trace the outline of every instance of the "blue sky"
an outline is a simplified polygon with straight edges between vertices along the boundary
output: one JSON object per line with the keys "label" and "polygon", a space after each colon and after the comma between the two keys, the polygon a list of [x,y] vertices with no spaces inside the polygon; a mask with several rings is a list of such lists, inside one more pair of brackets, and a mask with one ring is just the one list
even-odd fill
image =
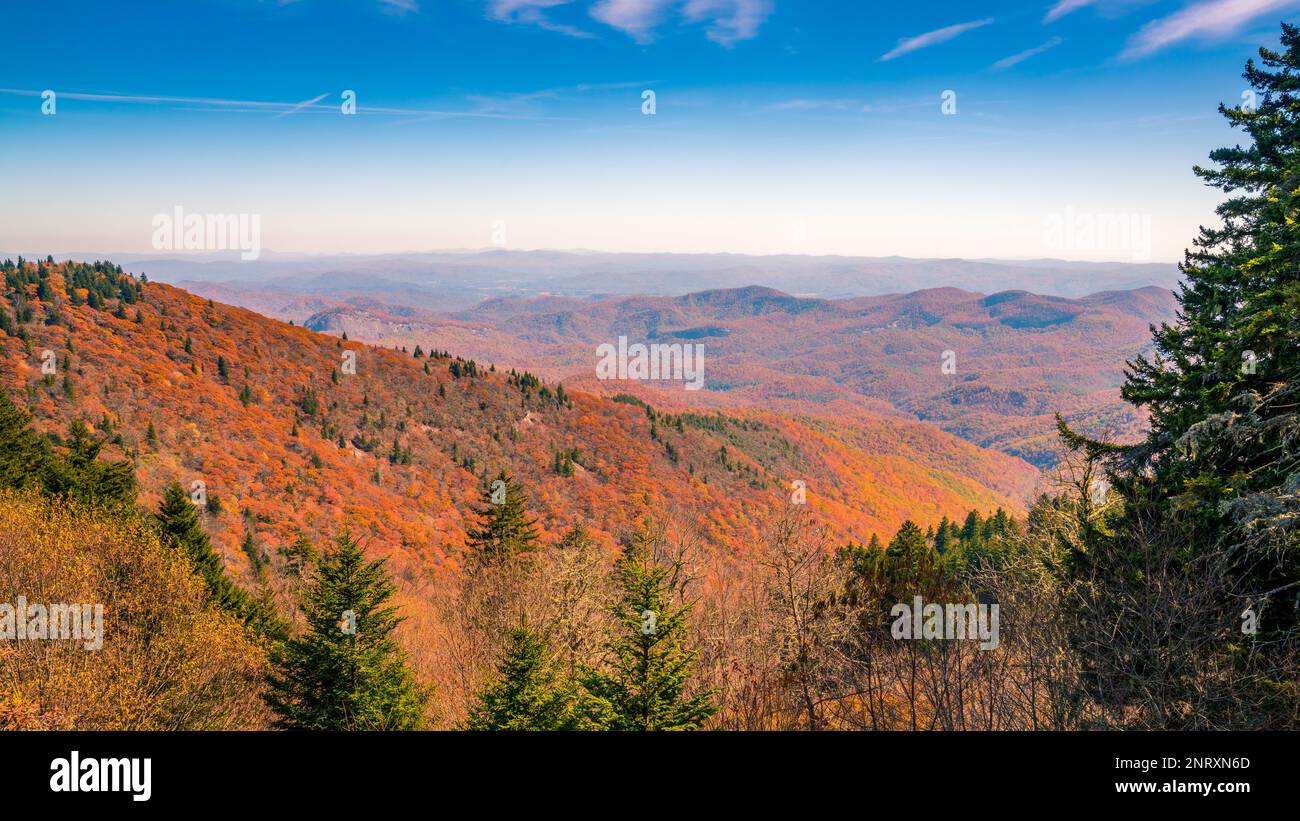
{"label": "blue sky", "polygon": [[[1047,0],[1043,2],[878,3],[753,0],[305,0],[289,3],[230,0],[116,4],[48,1],[5,4],[0,71],[0,250],[27,251],[149,251],[155,213],[257,213],[264,247],[280,251],[368,252],[485,247],[495,239],[515,248],[1176,260],[1219,199],[1189,171],[1211,148],[1238,140],[1214,110],[1219,101],[1241,101],[1241,66],[1260,44],[1276,45],[1279,20],[1296,20],[1300,0]],[[1133,237],[1103,241],[1078,220],[1117,218],[1136,228]],[[1065,242],[1044,227],[1061,218],[1078,230]],[[40,92],[56,92],[56,114],[42,115]],[[339,110],[345,89],[356,92],[356,116]],[[655,92],[655,114],[642,112],[646,90]]]}

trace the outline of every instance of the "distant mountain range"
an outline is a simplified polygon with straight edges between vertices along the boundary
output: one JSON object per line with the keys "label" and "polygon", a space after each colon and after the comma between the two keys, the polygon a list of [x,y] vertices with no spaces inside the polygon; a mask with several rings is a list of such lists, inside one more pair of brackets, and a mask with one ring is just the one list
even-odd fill
{"label": "distant mountain range", "polygon": [[[762,286],[709,290],[677,296],[642,295],[603,297],[546,294],[493,297],[468,305],[452,300],[440,311],[376,293],[297,294],[235,283],[190,283],[194,291],[322,331],[387,346],[447,349],[483,360],[524,366],[546,377],[597,393],[632,392],[668,406],[759,407],[847,420],[882,414],[929,422],[981,446],[995,448],[1044,468],[1055,463],[1059,450],[1053,422],[1058,411],[1081,430],[1122,440],[1139,435],[1143,418],[1118,396],[1125,363],[1150,343],[1149,325],[1173,320],[1176,302],[1170,290],[1152,286],[1069,298],[1013,290],[987,294],[946,287],[901,294],[837,299],[798,296]],[[696,394],[645,383],[600,382],[595,375],[595,348],[624,336],[634,340],[703,343],[707,358],[706,389]],[[943,355],[951,350],[953,374],[943,372]]]}
{"label": "distant mountain range", "polygon": [[[678,295],[706,289],[725,289],[757,284],[794,294],[833,299],[899,293],[946,286],[987,293],[1012,290],[1078,298],[1094,292],[1154,286],[1173,290],[1180,278],[1173,263],[1108,263],[1053,260],[939,259],[781,255],[622,253],[570,251],[518,251],[498,249],[371,255],[308,255],[265,252],[256,261],[240,262],[237,253],[179,255],[173,254],[111,254],[115,261],[158,280],[184,286],[186,282],[237,282],[242,290],[258,287],[280,294],[357,296],[400,293],[401,303],[444,309],[499,295],[557,294],[575,296]],[[55,255],[57,259],[94,259],[111,255],[80,253]]]}

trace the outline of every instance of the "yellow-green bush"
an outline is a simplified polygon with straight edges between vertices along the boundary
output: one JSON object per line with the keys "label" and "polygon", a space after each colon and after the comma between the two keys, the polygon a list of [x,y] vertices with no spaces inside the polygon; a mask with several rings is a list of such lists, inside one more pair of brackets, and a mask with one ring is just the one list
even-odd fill
{"label": "yellow-green bush", "polygon": [[84,642],[72,640],[0,640],[0,727],[15,729],[178,730],[259,728],[265,726],[265,709],[259,697],[265,655],[237,621],[207,605],[204,587],[184,556],[162,545],[143,520],[132,517],[116,517],[31,494],[0,490],[0,603],[16,604],[20,595],[30,604],[103,604],[103,642],[98,650],[87,650]]}

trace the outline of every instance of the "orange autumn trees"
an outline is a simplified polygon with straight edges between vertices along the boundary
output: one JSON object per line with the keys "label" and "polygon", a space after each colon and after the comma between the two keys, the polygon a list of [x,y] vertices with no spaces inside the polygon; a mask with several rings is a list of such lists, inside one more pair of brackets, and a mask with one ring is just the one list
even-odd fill
{"label": "orange autumn trees", "polygon": [[[913,423],[881,421],[871,430],[755,411],[680,416],[566,390],[500,367],[443,354],[424,358],[329,337],[122,273],[113,265],[46,261],[7,267],[0,311],[13,332],[0,332],[0,384],[33,414],[40,430],[62,434],[78,418],[104,443],[103,457],[131,461],[146,506],[154,509],[170,482],[218,500],[203,516],[214,545],[232,571],[251,582],[264,557],[272,588],[284,578],[277,551],[303,534],[320,543],[346,526],[388,555],[397,574],[410,580],[460,564],[468,511],[484,478],[507,469],[529,488],[543,532],[550,541],[581,520],[606,542],[632,522],[631,503],[683,507],[705,517],[716,549],[743,551],[756,535],[753,522],[789,503],[791,481],[805,480],[810,505],[840,537],[861,539],[891,530],[909,514],[930,522],[965,509],[1019,509],[1028,467]],[[555,470],[557,451],[567,455],[563,472]]]}

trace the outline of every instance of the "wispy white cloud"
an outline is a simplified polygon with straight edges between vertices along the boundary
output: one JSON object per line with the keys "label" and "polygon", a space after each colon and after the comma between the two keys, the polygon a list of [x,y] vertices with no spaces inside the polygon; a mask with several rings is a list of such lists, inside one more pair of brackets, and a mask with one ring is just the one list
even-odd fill
{"label": "wispy white cloud", "polygon": [[653,40],[653,31],[662,21],[673,0],[600,0],[592,6],[590,13],[593,18],[612,27],[623,31],[639,43],[647,43]]}
{"label": "wispy white cloud", "polygon": [[569,24],[556,22],[547,16],[546,11],[552,8],[570,4],[573,0],[492,0],[489,6],[489,15],[494,19],[502,22],[534,25],[545,30],[577,38],[589,38],[595,35]]}
{"label": "wispy white cloud", "polygon": [[1044,23],[1050,23],[1072,12],[1095,4],[1098,0],[1059,0],[1056,4],[1050,8],[1043,20]]}
{"label": "wispy white cloud", "polygon": [[[652,87],[658,82],[653,79],[587,83],[491,96],[469,95],[464,99],[465,107],[458,109],[436,109],[365,105],[357,105],[356,113],[386,116],[401,125],[448,119],[467,118],[510,120],[564,120],[570,117],[550,114],[543,108],[554,108],[583,95]],[[330,98],[328,93],[298,102],[240,100],[224,98],[91,92],[57,91],[59,101],[72,100],[104,104],[123,104],[160,106],[177,111],[268,114],[274,119],[301,113],[324,115],[340,114],[341,97]],[[43,91],[30,89],[0,88],[0,96],[40,97]]]}
{"label": "wispy white cloud", "polygon": [[1165,17],[1151,21],[1131,37],[1119,60],[1129,60],[1144,57],[1189,38],[1230,35],[1253,19],[1263,14],[1300,5],[1296,0],[1204,0]]}
{"label": "wispy white cloud", "polygon": [[570,3],[573,0],[492,0],[489,10],[492,18],[503,21],[511,21],[521,14],[526,14]]}
{"label": "wispy white cloud", "polygon": [[632,88],[643,89],[653,86],[657,82],[649,80],[594,83],[584,83],[525,92],[519,92],[494,95],[467,95],[467,101],[474,104],[474,111],[482,113],[532,114],[538,103],[563,103],[579,95],[594,94],[610,91],[621,91]]}
{"label": "wispy white cloud", "polygon": [[543,19],[536,22],[535,25],[544,30],[562,34],[571,37],[582,39],[588,39],[596,37],[592,33],[568,24],[558,23],[549,20]]}
{"label": "wispy white cloud", "polygon": [[379,0],[379,4],[382,9],[391,13],[402,15],[413,12],[418,12],[420,7],[416,0]]}
{"label": "wispy white cloud", "polygon": [[777,101],[767,106],[762,110],[770,112],[799,111],[823,111],[848,112],[860,112],[868,110],[869,106],[859,101],[848,99],[825,99],[798,98],[789,100]]}
{"label": "wispy white cloud", "polygon": [[688,22],[710,21],[705,33],[708,39],[728,47],[740,41],[755,38],[759,28],[773,12],[772,0],[689,0],[683,13]]}
{"label": "wispy white cloud", "polygon": [[878,61],[888,61],[920,49],[950,40],[968,31],[993,23],[993,17],[985,19],[952,25],[913,37],[903,39],[891,50],[880,57]]}
{"label": "wispy white cloud", "polygon": [[917,108],[934,106],[932,100],[899,100],[868,102],[852,98],[793,98],[774,102],[759,109],[758,113],[775,113],[796,112],[800,113],[817,112],[836,114],[890,114]]}
{"label": "wispy white cloud", "polygon": [[[774,10],[774,0],[596,0],[589,7],[590,18],[625,33],[640,45],[654,41],[656,28],[678,14],[686,23],[705,24],[705,34],[708,39],[726,47],[756,37],[759,29]],[[575,0],[489,0],[489,17],[502,22],[528,24],[576,37],[591,37],[591,33],[571,25],[554,21],[546,12],[556,7],[570,5]]]}
{"label": "wispy white cloud", "polygon": [[1014,66],[1025,60],[1042,53],[1060,44],[1063,40],[1061,37],[1057,36],[1038,46],[1018,53],[1002,59],[994,63],[992,67],[996,70],[1004,70]]}
{"label": "wispy white cloud", "polygon": [[[223,98],[205,98],[176,96],[67,92],[56,92],[59,99],[64,99],[97,102],[112,102],[147,104],[164,104],[171,103],[208,106],[216,108],[237,108],[275,112],[287,111],[300,104],[279,102],[235,100]],[[0,94],[27,96],[39,96],[42,92],[33,90],[0,88]]]}

